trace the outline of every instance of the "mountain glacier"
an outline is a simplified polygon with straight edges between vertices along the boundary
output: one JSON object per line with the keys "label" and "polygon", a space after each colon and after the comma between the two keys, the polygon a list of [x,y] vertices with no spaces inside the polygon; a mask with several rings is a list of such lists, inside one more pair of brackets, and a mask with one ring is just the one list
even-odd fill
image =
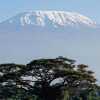
{"label": "mountain glacier", "polygon": [[30,11],[32,12],[26,12],[19,14],[16,16],[12,18],[7,20],[6,23],[13,24],[15,23],[23,26],[28,25],[39,26],[44,27],[49,25],[47,24],[51,24],[53,28],[54,26],[55,28],[59,26],[61,27],[68,26],[79,26],[80,24],[85,26],[92,27],[96,27],[96,22],[93,21],[89,18],[78,13],[73,12],[59,11],[32,11],[34,12]]}
{"label": "mountain glacier", "polygon": [[26,12],[15,15],[17,16],[12,17],[7,20],[6,20],[1,23],[0,24],[0,32],[3,33],[17,33],[15,32],[20,33],[55,33],[53,34],[60,33],[70,33],[68,34],[75,33],[80,33],[80,31],[86,33],[89,31],[91,31],[92,34],[94,30],[95,31],[98,31],[100,28],[99,28],[97,23],[91,19],[87,17],[75,12],[59,11],[28,11],[30,12]]}
{"label": "mountain glacier", "polygon": [[[64,26],[71,25],[72,26],[76,24],[76,25],[80,23],[80,24],[84,24],[89,26],[94,27],[96,23],[92,21],[92,20],[87,17],[84,16],[77,13],[66,12],[62,11],[36,11],[34,12],[24,13],[24,15],[19,17],[20,19],[21,25],[29,24],[34,25],[40,26],[44,26],[48,25],[48,21],[46,21],[46,17],[50,22],[51,20],[52,26],[53,24],[55,28],[58,24],[60,26]],[[10,21],[13,22],[13,21],[14,20]]]}

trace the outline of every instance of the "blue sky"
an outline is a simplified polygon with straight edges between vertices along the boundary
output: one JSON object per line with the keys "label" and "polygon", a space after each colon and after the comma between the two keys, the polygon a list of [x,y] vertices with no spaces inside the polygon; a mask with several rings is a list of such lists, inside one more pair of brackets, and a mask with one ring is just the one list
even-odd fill
{"label": "blue sky", "polygon": [[71,11],[78,12],[91,18],[98,23],[100,23],[100,12],[99,14],[100,6],[100,0],[0,0],[0,22],[8,18],[9,17],[16,15],[16,14],[24,11],[33,10],[62,10]]}

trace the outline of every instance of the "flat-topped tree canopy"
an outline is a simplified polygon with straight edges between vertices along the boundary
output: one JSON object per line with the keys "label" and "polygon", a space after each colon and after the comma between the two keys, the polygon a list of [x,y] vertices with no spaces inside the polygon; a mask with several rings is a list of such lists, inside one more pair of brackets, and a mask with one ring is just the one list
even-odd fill
{"label": "flat-topped tree canopy", "polygon": [[[44,100],[57,100],[54,98],[60,98],[62,94],[62,90],[63,91],[67,90],[71,96],[74,95],[76,95],[77,92],[78,96],[81,92],[86,91],[88,92],[94,88],[95,86],[96,79],[93,72],[90,70],[88,70],[88,65],[84,65],[84,64],[77,65],[75,64],[75,60],[69,59],[65,57],[60,56],[56,58],[44,59],[38,59],[34,60],[29,63],[25,65],[17,64],[9,63],[11,64],[0,64],[0,90],[1,88],[0,96],[1,96],[0,98],[5,98],[5,99],[10,96],[14,95],[18,95],[15,93],[21,93],[26,95],[26,92],[27,94],[32,96],[33,94],[36,95]],[[8,94],[6,98],[5,89],[6,90]],[[15,92],[12,91],[17,91]]]}

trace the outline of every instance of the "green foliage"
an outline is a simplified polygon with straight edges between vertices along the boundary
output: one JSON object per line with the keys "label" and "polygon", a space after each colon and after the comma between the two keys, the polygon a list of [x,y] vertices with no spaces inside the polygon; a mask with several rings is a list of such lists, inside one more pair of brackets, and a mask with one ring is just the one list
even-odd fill
{"label": "green foliage", "polygon": [[[28,65],[9,64],[1,64],[0,67],[0,99],[9,100],[82,100],[99,100],[100,97],[96,95],[96,94],[98,87],[95,83],[96,81],[95,77],[93,72],[87,69],[88,67],[88,66],[83,64],[77,65],[75,65],[75,60],[70,59],[63,57],[60,56],[60,57],[53,59],[40,59],[34,60],[27,64]],[[56,81],[59,80],[58,82]]]}

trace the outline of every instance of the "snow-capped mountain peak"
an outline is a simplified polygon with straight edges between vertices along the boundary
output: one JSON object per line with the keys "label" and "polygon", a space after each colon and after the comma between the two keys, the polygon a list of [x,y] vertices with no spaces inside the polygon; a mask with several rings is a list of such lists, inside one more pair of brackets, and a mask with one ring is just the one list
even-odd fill
{"label": "snow-capped mountain peak", "polygon": [[9,23],[15,23],[16,21],[16,19],[19,23],[20,24],[23,26],[28,25],[32,25],[39,26],[43,27],[48,25],[49,24],[50,24],[54,27],[62,26],[66,27],[64,26],[78,26],[82,25],[90,27],[94,27],[96,26],[96,22],[93,21],[89,18],[78,13],[74,12],[58,11],[29,11],[31,12],[27,12],[20,14],[13,18],[9,20]]}

